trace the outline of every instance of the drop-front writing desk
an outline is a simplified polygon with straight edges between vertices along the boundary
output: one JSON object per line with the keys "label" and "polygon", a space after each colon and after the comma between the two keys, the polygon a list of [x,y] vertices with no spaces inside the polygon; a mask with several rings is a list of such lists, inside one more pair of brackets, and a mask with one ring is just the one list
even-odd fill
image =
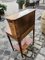
{"label": "drop-front writing desk", "polygon": [[[6,30],[6,32],[10,42],[13,49],[14,50],[13,46],[10,39],[10,36],[16,40],[17,41],[18,41],[20,49],[21,54],[23,57],[23,54],[21,46],[21,41],[22,41],[24,37],[27,37],[25,36],[33,30],[33,45],[34,43],[34,32],[35,28],[34,30],[35,22],[35,9],[27,9],[25,10],[24,10],[15,14],[8,16],[6,18],[8,22],[9,26]],[[10,26],[10,30],[9,28]]]}

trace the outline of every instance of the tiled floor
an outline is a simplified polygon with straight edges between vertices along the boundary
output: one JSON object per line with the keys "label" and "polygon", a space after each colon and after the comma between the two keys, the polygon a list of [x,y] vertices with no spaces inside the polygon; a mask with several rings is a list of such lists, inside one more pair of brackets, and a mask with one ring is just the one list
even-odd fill
{"label": "tiled floor", "polygon": [[[44,36],[41,32],[41,20],[38,18],[41,16],[41,12],[44,10],[42,10],[36,9],[36,17],[39,17],[35,19],[36,20],[35,23],[35,40],[34,49],[35,59],[34,60],[42,60],[40,59],[45,60],[45,34]],[[15,60],[13,59],[18,60],[22,60],[20,53],[16,51],[13,52],[11,48],[10,44],[6,35],[4,31],[5,25],[5,21],[0,21],[0,60]],[[30,52],[32,51],[28,52],[27,56],[28,55],[29,57],[32,52]],[[29,35],[32,39],[32,31]],[[28,60],[32,59],[33,60],[32,58],[33,57],[29,58],[25,58]],[[14,41],[11,42],[14,44]],[[39,16],[37,15],[39,14]],[[23,58],[23,60],[24,60],[24,59]],[[39,12],[40,12],[40,13],[39,13]]]}
{"label": "tiled floor", "polygon": [[[35,16],[36,14],[35,21],[35,37],[34,50],[34,59],[31,58],[33,57],[29,58],[26,57],[26,60],[45,60],[45,35],[42,34],[41,29],[41,18],[40,20],[41,13],[45,10],[41,9],[43,10],[39,9],[36,8],[36,12]],[[4,30],[5,26],[5,20],[3,21],[4,20],[0,21],[0,60],[22,60],[20,53],[17,51],[16,50],[13,52],[9,42],[6,34]],[[30,56],[32,53],[32,51],[29,52],[29,50],[27,55]],[[12,39],[13,46],[15,43],[17,42]],[[29,35],[32,39],[32,33],[33,32],[29,33]],[[24,58],[23,60],[25,60]]]}

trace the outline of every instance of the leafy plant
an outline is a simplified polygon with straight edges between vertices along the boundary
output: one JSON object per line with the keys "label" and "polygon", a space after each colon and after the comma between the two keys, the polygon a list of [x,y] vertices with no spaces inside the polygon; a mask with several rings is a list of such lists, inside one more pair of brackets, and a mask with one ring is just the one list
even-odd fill
{"label": "leafy plant", "polygon": [[18,3],[24,4],[25,2],[25,0],[17,0],[17,4]]}
{"label": "leafy plant", "polygon": [[5,12],[7,8],[6,9],[6,5],[2,4],[0,4],[0,14],[3,15],[4,14],[4,10]]}
{"label": "leafy plant", "polygon": [[1,16],[4,15],[7,8],[6,9],[6,5],[2,4],[0,4],[0,19],[1,21]]}
{"label": "leafy plant", "polygon": [[22,8],[24,3],[25,3],[25,0],[17,0],[18,5],[19,3],[19,8]]}
{"label": "leafy plant", "polygon": [[1,9],[6,10],[6,5],[2,4],[0,4],[0,8],[3,8]]}
{"label": "leafy plant", "polygon": [[30,5],[29,1],[31,0],[26,0],[26,2],[25,6],[28,7]]}

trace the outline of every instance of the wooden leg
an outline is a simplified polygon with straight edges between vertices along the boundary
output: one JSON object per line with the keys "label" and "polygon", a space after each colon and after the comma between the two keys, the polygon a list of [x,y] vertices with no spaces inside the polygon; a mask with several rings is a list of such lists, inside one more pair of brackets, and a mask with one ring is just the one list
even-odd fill
{"label": "wooden leg", "polygon": [[0,15],[0,19],[1,21],[1,17]]}
{"label": "wooden leg", "polygon": [[34,39],[35,35],[34,37],[35,33],[35,27],[33,27],[33,46],[34,44]]}
{"label": "wooden leg", "polygon": [[8,34],[7,35],[7,36],[11,45],[11,46],[14,52],[14,47],[13,46],[10,38]]}
{"label": "wooden leg", "polygon": [[19,46],[22,58],[23,58],[23,54],[21,45],[21,41],[18,41]]}
{"label": "wooden leg", "polygon": [[34,43],[35,31],[35,27],[33,27],[33,46],[32,50],[33,54],[32,53],[34,59]]}

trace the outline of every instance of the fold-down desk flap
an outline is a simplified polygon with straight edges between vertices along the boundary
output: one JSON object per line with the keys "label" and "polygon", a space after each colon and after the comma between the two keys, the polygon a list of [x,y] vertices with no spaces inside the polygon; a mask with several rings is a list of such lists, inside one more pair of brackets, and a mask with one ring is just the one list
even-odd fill
{"label": "fold-down desk flap", "polygon": [[35,9],[26,9],[26,10],[18,12],[8,16],[6,16],[6,19],[13,20],[15,20],[24,16],[32,12],[33,11],[35,11]]}
{"label": "fold-down desk flap", "polygon": [[[7,18],[8,23],[10,28],[9,33],[11,29],[11,31],[13,36],[15,36],[15,38],[20,38],[21,41],[32,29],[33,31],[33,29],[35,22],[35,10],[33,9],[28,9],[26,10],[25,10],[16,14],[12,15],[11,15],[8,17]],[[12,17],[12,18],[11,19],[11,17]]]}

